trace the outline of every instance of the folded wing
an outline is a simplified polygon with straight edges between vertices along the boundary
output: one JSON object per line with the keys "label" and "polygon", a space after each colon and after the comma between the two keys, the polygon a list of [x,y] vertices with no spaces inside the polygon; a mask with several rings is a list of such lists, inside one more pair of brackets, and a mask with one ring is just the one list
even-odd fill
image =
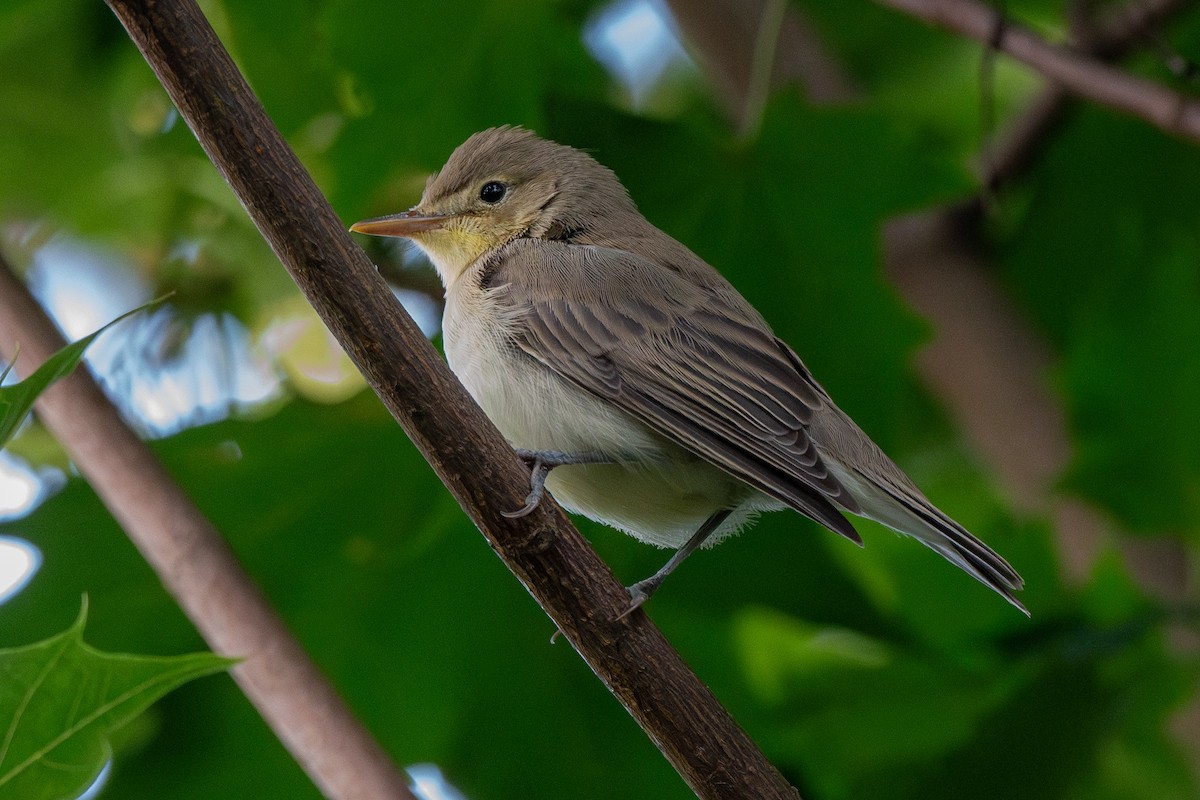
{"label": "folded wing", "polygon": [[[606,248],[520,239],[501,250],[487,269],[488,283],[506,308],[517,345],[561,376],[617,406],[650,427],[759,490],[858,543],[862,540],[838,507],[858,513],[857,502],[828,469],[807,430],[815,412],[827,399],[758,317],[728,293],[700,287],[669,270],[628,252]],[[511,279],[505,266],[520,258],[520,280]],[[562,291],[570,275],[571,293]]]}

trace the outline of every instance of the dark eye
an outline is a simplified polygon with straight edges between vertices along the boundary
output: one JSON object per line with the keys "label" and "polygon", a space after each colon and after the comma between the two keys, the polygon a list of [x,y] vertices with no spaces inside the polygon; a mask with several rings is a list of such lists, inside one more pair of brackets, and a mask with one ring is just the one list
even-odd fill
{"label": "dark eye", "polygon": [[504,183],[496,181],[489,181],[483,185],[480,191],[480,199],[486,203],[493,204],[500,202],[506,195],[508,188]]}

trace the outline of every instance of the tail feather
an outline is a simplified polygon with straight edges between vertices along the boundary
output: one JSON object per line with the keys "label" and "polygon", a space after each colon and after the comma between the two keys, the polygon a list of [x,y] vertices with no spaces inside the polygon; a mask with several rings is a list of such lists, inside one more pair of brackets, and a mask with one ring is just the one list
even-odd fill
{"label": "tail feather", "polygon": [[912,536],[996,592],[1028,617],[1029,612],[1013,593],[1023,588],[1023,579],[1005,559],[928,501],[919,491],[856,470],[849,482],[862,508],[862,514],[906,535]]}

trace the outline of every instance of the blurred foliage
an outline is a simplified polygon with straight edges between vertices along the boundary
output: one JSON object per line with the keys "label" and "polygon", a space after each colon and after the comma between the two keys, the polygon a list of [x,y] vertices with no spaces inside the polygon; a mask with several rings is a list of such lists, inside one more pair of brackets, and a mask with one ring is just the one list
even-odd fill
{"label": "blurred foliage", "polygon": [[[791,514],[770,514],[749,534],[695,556],[649,607],[650,615],[806,798],[1195,798],[1199,759],[1170,734],[1173,717],[1196,692],[1195,609],[1168,607],[1141,588],[1117,553],[1105,549],[1085,586],[1065,587],[1049,520],[1016,516],[916,381],[910,364],[927,331],[898,298],[881,271],[879,229],[889,216],[968,197],[973,189],[966,158],[980,148],[979,48],[865,2],[808,4],[817,26],[863,87],[863,99],[846,109],[812,109],[791,91],[772,98],[758,139],[740,142],[694,80],[674,92],[670,111],[633,112],[579,36],[600,4],[576,0],[448,0],[437,3],[212,1],[201,4],[272,115],[346,221],[399,210],[416,201],[425,177],[473,130],[512,122],[589,151],[619,173],[646,216],[721,268],[802,355],[828,389],[945,509],[1004,553],[1027,579],[1031,622],[926,550],[866,522],[862,552]],[[262,419],[235,419],[184,432],[155,445],[175,476],[225,534],[306,646],[399,763],[436,762],[470,798],[611,797],[614,774],[631,797],[685,798],[689,791],[565,643],[549,644],[554,628],[492,554],[373,396],[330,405],[293,400]],[[1200,151],[1157,130],[1098,108],[1071,112],[1031,172],[1003,196],[984,244],[1001,280],[1058,354],[1052,379],[1067,409],[1076,455],[1062,486],[1107,511],[1121,528],[1172,537],[1194,551],[1200,530]],[[297,293],[108,11],[94,0],[2,0],[0,17],[0,216],[14,252],[66,234],[118,253],[186,309],[234,311],[256,333],[294,308]],[[34,642],[69,625],[83,591],[93,599],[88,639],[108,651],[178,653],[204,646],[87,486],[77,480],[31,516],[0,527],[41,547],[45,565],[27,589],[0,609],[0,647]],[[190,683],[156,704],[118,748],[105,798],[318,797],[228,678]],[[652,573],[665,555],[598,526],[580,525],[625,581]],[[998,112],[1017,110],[1036,82],[1021,69],[1003,65],[996,81]],[[1066,27],[1060,3],[1029,0],[1010,7],[1050,36]],[[1179,48],[1200,41],[1200,16],[1188,15],[1169,32]],[[1136,67],[1166,80],[1147,58]]]}
{"label": "blurred foliage", "polygon": [[[121,316],[85,337],[67,345],[52,355],[26,379],[6,386],[0,386],[0,447],[4,446],[32,408],[38,396],[56,381],[71,373],[81,361],[89,345],[103,332],[127,317],[153,304],[147,304]],[[11,371],[11,364],[0,371],[0,383]]]}

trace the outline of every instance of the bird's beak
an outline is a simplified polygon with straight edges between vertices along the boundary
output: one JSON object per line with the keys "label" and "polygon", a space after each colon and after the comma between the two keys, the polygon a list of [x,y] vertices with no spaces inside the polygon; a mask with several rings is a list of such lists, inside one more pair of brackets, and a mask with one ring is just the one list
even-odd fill
{"label": "bird's beak", "polygon": [[409,237],[415,234],[442,229],[455,215],[427,215],[411,210],[392,215],[356,222],[348,228],[352,232],[385,237]]}

